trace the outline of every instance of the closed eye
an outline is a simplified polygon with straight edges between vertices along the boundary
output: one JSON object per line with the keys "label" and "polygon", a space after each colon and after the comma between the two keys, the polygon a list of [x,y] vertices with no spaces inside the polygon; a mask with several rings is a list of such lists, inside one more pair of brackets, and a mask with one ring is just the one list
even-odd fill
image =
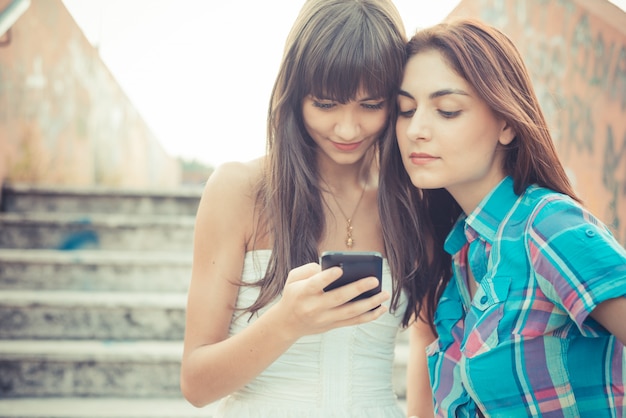
{"label": "closed eye", "polygon": [[408,118],[412,118],[416,111],[416,109],[409,109],[411,110],[403,111],[400,110],[398,114],[400,116],[398,117]]}
{"label": "closed eye", "polygon": [[460,109],[459,111],[450,111],[438,110],[439,114],[443,117],[447,119],[451,119],[456,117],[461,113]]}
{"label": "closed eye", "polygon": [[385,105],[385,101],[380,101],[382,102],[374,103],[362,103],[361,106],[366,109],[369,110],[378,110],[383,109],[384,105]]}
{"label": "closed eye", "polygon": [[322,102],[314,100],[313,101],[313,106],[314,106],[321,109],[328,110],[336,106],[336,103],[332,102]]}

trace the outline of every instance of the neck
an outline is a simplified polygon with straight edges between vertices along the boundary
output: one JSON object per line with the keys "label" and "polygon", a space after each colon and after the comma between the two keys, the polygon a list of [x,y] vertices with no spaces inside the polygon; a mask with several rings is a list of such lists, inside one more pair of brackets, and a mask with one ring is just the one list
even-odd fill
{"label": "neck", "polygon": [[369,154],[353,164],[338,164],[326,158],[318,158],[318,170],[321,187],[338,195],[348,192],[354,188],[360,189],[365,186],[369,188],[373,187],[378,181],[378,167],[374,159]]}

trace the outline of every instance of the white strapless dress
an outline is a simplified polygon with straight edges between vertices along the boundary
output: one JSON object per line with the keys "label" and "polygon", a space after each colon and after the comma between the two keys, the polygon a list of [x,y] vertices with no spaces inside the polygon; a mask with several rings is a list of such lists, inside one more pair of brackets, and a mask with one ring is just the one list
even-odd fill
{"label": "white strapless dress", "polygon": [[[405,414],[399,405],[392,386],[392,374],[396,336],[400,329],[402,315],[406,306],[406,300],[403,296],[398,310],[393,314],[388,312],[375,321],[363,325],[339,328],[325,333],[303,337],[263,372],[243,388],[220,401],[215,416],[222,418],[349,418],[404,418]],[[271,250],[257,250],[246,254],[242,277],[245,282],[254,282],[264,275]],[[256,300],[259,289],[255,287],[240,287],[237,308],[247,307]],[[249,315],[241,315],[238,311],[233,318],[230,328],[230,336],[239,333],[248,325]],[[388,264],[384,259],[383,270],[383,288],[391,292],[392,284]]]}

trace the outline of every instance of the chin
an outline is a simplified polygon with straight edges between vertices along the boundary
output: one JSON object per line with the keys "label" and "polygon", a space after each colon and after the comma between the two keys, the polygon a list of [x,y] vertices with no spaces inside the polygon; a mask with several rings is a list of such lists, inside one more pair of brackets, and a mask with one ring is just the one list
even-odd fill
{"label": "chin", "polygon": [[426,176],[414,174],[410,176],[411,182],[415,187],[423,189],[439,189],[445,187],[441,183],[425,177]]}

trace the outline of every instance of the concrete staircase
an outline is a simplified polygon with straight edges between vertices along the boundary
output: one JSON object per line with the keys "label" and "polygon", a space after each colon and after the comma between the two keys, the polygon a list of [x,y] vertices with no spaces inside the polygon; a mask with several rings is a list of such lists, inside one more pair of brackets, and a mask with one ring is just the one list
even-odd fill
{"label": "concrete staircase", "polygon": [[[180,395],[179,376],[187,285],[190,277],[193,224],[200,193],[197,189],[176,192],[60,189],[16,185],[3,188],[0,216],[0,417],[58,418],[63,417],[211,417],[214,405],[199,409],[188,404]],[[394,380],[400,399],[405,396],[406,333],[402,333],[398,343]]]}
{"label": "concrete staircase", "polygon": [[186,292],[191,270],[192,232],[200,191],[193,189],[174,192],[58,189],[23,186],[4,187],[0,217],[0,417],[184,417],[211,416],[210,408],[196,409],[181,398],[179,386],[179,369],[182,346]]}

